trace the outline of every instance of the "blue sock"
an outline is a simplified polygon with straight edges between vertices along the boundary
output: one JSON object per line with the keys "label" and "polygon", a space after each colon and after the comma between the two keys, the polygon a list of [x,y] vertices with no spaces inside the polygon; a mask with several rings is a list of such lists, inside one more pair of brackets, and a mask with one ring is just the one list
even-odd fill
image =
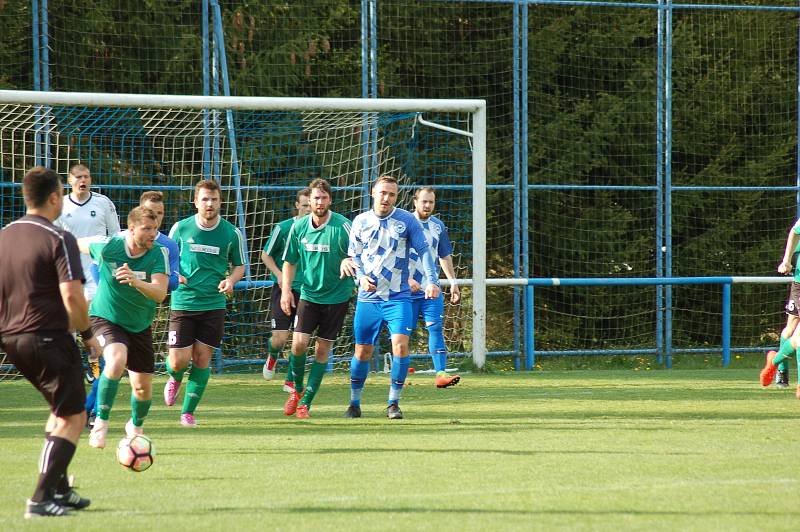
{"label": "blue sock", "polygon": [[85,405],[85,410],[89,413],[95,412],[96,406],[97,395],[99,384],[99,376],[93,382],[89,393],[86,398]]}
{"label": "blue sock", "polygon": [[360,406],[360,400],[363,389],[369,370],[369,361],[360,361],[353,355],[350,368],[351,376],[351,399],[350,404],[356,406]]}
{"label": "blue sock", "polygon": [[[99,386],[99,382],[100,378],[98,376],[93,382],[89,393],[86,398],[85,407],[87,414],[96,413],[97,409],[97,394]],[[99,363],[101,374],[104,369],[105,365],[105,359],[101,356],[99,359]]]}
{"label": "blue sock", "polygon": [[429,345],[429,352],[431,355],[435,371],[438,373],[446,370],[446,363],[447,353],[443,331],[442,323],[440,320],[429,325],[427,325]]}
{"label": "blue sock", "polygon": [[404,357],[393,356],[391,370],[391,380],[388,403],[390,404],[398,404],[402,390],[407,376],[410,363],[410,359],[408,356]]}

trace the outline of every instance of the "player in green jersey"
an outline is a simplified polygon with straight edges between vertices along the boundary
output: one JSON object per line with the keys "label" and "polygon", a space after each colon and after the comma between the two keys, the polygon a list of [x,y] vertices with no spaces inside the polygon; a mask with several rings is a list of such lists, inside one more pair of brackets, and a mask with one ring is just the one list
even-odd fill
{"label": "player in green jersey", "polygon": [[132,390],[131,401],[131,418],[125,426],[127,436],[141,434],[143,422],[150,409],[152,397],[152,379],[154,371],[154,355],[151,326],[157,306],[166,296],[170,269],[167,249],[154,242],[159,229],[156,213],[144,207],[136,207],[128,215],[128,229],[124,234],[98,240],[92,236],[78,241],[82,252],[89,254],[98,265],[100,277],[97,292],[89,310],[93,330],[103,351],[105,366],[99,380],[96,419],[89,438],[89,445],[96,448],[105,448],[109,417],[123,372],[127,366]]}
{"label": "player in green jersey", "polygon": [[800,302],[800,270],[797,266],[797,252],[800,247],[800,220],[798,220],[789,231],[782,260],[777,269],[780,274],[794,274],[790,289],[789,297],[786,304],[787,322],[781,334],[780,346],[778,351],[768,351],[765,365],[760,374],[760,381],[763,386],[768,386],[778,374],[783,385],[788,388],[788,368],[785,361],[794,354],[798,360],[798,384],[796,388],[796,397],[800,400],[800,354],[798,350],[800,343],[800,327],[797,327],[798,321],[797,313]]}
{"label": "player in green jersey", "polygon": [[[262,261],[271,272],[270,278],[273,282],[270,310],[271,316],[271,334],[267,341],[268,353],[262,372],[263,378],[270,381],[274,376],[275,366],[288,339],[290,329],[293,325],[296,317],[294,311],[290,314],[285,314],[280,307],[283,257],[289,232],[295,221],[310,213],[311,209],[309,201],[310,191],[307,187],[297,192],[295,207],[297,215],[275,225],[261,254]],[[302,273],[298,271],[292,284],[292,292],[298,300],[302,281]],[[290,370],[284,383],[284,391],[291,392],[294,386]]]}
{"label": "player in green jersey", "polygon": [[219,185],[213,180],[202,180],[195,186],[194,199],[197,214],[177,222],[172,228],[169,235],[177,244],[180,252],[180,272],[186,281],[172,292],[168,337],[169,352],[166,367],[169,378],[164,390],[164,398],[167,406],[174,406],[182,380],[191,360],[191,366],[180,419],[182,426],[196,427],[194,412],[202,397],[210,376],[209,362],[214,351],[221,345],[225,320],[226,296],[232,295],[234,286],[243,276],[245,269],[244,245],[241,231],[220,216],[221,195]]}
{"label": "player in green jersey", "polygon": [[[295,414],[300,419],[309,418],[309,410],[323,378],[328,361],[330,350],[341,329],[355,286],[351,276],[355,270],[352,260],[348,258],[350,223],[343,215],[330,211],[332,190],[328,182],[322,179],[316,179],[309,184],[310,191],[311,214],[297,220],[291,227],[283,257],[281,306],[284,313],[290,314],[296,306],[297,319],[293,336],[290,364],[295,386],[284,406],[284,413],[288,416]],[[316,329],[317,333],[314,361],[311,366],[307,386],[303,386],[307,347]],[[298,271],[302,271],[302,284],[298,302],[292,293],[292,284]]]}

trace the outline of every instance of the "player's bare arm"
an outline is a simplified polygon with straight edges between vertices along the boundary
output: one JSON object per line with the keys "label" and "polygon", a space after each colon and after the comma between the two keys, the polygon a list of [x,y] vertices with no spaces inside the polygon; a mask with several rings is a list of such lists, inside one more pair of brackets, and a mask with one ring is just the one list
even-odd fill
{"label": "player's bare arm", "polygon": [[261,255],[261,260],[272,274],[276,276],[278,286],[282,286],[282,271],[278,268],[277,264],[273,258],[268,254],[262,250]]}
{"label": "player's bare arm", "polygon": [[162,302],[165,298],[167,293],[168,279],[168,275],[161,273],[156,273],[152,274],[150,282],[137,278],[136,274],[130,268],[126,262],[115,271],[115,278],[122,284],[126,284],[136,289],[146,297],[158,303]]}
{"label": "player's bare arm", "polygon": [[[71,328],[78,331],[85,331],[90,329],[91,327],[88,315],[88,305],[84,296],[82,283],[78,280],[61,282],[59,285],[60,294],[69,318],[69,323]],[[101,352],[97,339],[92,336],[91,338],[84,338],[84,345],[89,349],[89,353],[92,360],[96,360]]]}
{"label": "player's bare arm", "polygon": [[357,267],[355,263],[352,258],[348,257],[344,258],[340,265],[340,278],[349,277],[354,277],[357,271]]}
{"label": "player's bare arm", "polygon": [[409,278],[408,282],[411,293],[416,293],[420,291],[421,290],[421,286],[417,281],[412,278]]}
{"label": "player's bare arm", "polygon": [[460,289],[456,282],[456,277],[451,254],[446,257],[443,257],[439,260],[442,270],[447,278],[450,282],[450,300],[454,305],[460,301]]}
{"label": "player's bare arm", "polygon": [[283,265],[281,289],[281,298],[280,302],[281,308],[285,314],[290,315],[292,314],[292,309],[296,307],[297,302],[295,301],[293,292],[291,287],[295,277],[297,268],[296,264],[285,261]]}
{"label": "player's bare arm", "polygon": [[778,273],[785,274],[792,272],[791,258],[800,237],[792,228],[789,232],[783,258],[778,267]]}
{"label": "player's bare arm", "polygon": [[359,284],[361,289],[366,292],[376,292],[376,285],[375,280],[367,276],[364,276],[359,279]]}
{"label": "player's bare arm", "polygon": [[219,283],[218,288],[219,292],[223,293],[229,296],[233,294],[234,285],[244,276],[245,268],[243,265],[233,267],[229,276],[224,279]]}

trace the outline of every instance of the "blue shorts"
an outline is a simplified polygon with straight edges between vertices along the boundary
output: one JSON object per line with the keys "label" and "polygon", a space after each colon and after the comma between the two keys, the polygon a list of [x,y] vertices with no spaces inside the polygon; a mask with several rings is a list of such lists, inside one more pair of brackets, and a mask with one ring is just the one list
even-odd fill
{"label": "blue shorts", "polygon": [[412,298],[412,310],[413,322],[412,329],[416,329],[419,318],[421,315],[426,325],[430,323],[443,321],[444,317],[444,309],[443,296],[441,293],[436,299]]}
{"label": "blue shorts", "polygon": [[366,345],[374,345],[378,338],[383,323],[387,324],[390,334],[400,334],[409,335],[413,329],[413,323],[412,306],[409,300],[393,300],[382,302],[369,302],[357,301],[354,320],[354,328],[355,344]]}

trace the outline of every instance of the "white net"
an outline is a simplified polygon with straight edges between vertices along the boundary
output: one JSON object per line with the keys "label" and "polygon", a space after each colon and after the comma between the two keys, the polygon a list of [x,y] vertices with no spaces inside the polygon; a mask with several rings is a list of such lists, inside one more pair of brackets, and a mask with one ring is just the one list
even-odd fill
{"label": "white net", "polygon": [[[201,178],[217,179],[223,190],[223,216],[245,233],[248,256],[248,275],[229,305],[223,346],[214,363],[218,371],[249,371],[263,363],[269,334],[270,298],[269,273],[258,257],[274,225],[292,216],[296,192],[318,176],[329,181],[334,189],[333,210],[350,218],[369,207],[369,182],[383,172],[397,177],[402,185],[399,206],[409,209],[414,188],[425,185],[437,188],[437,213],[449,227],[455,250],[454,261],[459,277],[470,277],[472,218],[471,210],[472,146],[467,136],[419,125],[417,112],[218,110],[162,108],[51,106],[0,104],[0,222],[5,225],[24,212],[19,184],[25,171],[36,164],[46,164],[65,176],[70,166],[80,161],[91,169],[93,188],[111,198],[123,220],[144,190],[161,190],[166,195],[164,232],[178,220],[194,213],[191,197],[194,185]],[[470,290],[466,289],[461,305],[447,305],[447,338],[450,352],[463,354],[469,343]],[[335,368],[347,364],[353,352],[350,316],[335,346]],[[426,118],[463,131],[471,128],[470,113],[427,113]],[[167,310],[163,305],[153,326],[158,363],[164,359]],[[0,377],[16,374],[14,369],[0,353]],[[411,352],[427,353],[425,340],[415,343]],[[421,367],[429,363],[425,357],[418,357]]]}

